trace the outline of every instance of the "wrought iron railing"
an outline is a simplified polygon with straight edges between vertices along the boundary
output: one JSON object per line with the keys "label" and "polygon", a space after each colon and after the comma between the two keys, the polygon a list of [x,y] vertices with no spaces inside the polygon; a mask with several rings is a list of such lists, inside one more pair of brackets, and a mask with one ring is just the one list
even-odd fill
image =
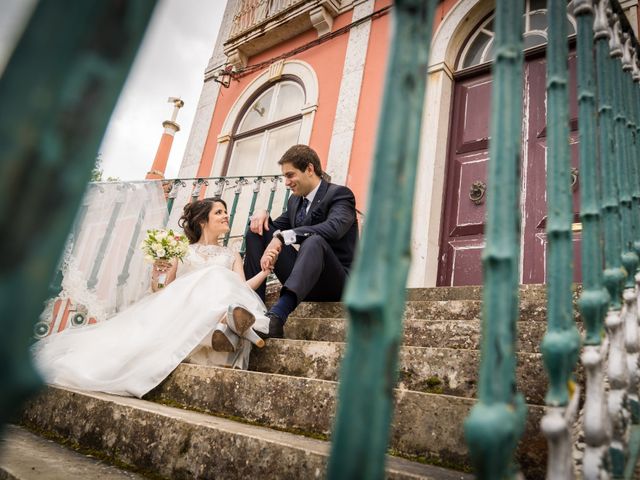
{"label": "wrought iron railing", "polygon": [[[3,202],[3,241],[0,358],[4,366],[0,380],[0,425],[12,410],[39,385],[27,352],[32,319],[36,317],[84,187],[98,144],[154,2],[123,2],[115,12],[110,1],[98,1],[61,9],[58,1],[42,0],[0,83],[0,102],[12,115],[1,115]],[[640,282],[637,257],[640,252],[640,47],[617,0],[574,0],[577,30],[580,149],[583,288],[580,304],[585,330],[582,360],[587,376],[584,411],[581,416],[586,446],[579,474],[588,479],[632,478],[640,447],[638,295]],[[377,141],[369,210],[395,222],[366,222],[362,245],[345,298],[351,324],[340,386],[340,398],[329,471],[330,478],[382,478],[392,406],[405,286],[409,263],[411,213],[430,34],[436,0],[396,0],[393,11],[394,25],[381,120],[386,132]],[[515,385],[520,245],[518,201],[522,97],[522,1],[497,0],[487,231],[487,246],[483,255],[484,277],[483,337],[478,402],[466,422],[465,432],[479,479],[515,478],[518,472],[513,456],[525,423],[525,404]],[[572,375],[580,347],[571,305],[571,259],[570,164],[568,160],[565,0],[549,0],[548,97],[548,331],[541,346],[550,380],[547,412],[541,425],[549,444],[548,478],[573,478],[572,429],[579,393]],[[268,176],[171,180],[167,206],[173,210],[182,188],[190,198],[220,194],[229,201],[233,225],[243,232],[247,217],[264,198],[274,209],[279,206],[277,181],[267,190]],[[37,74],[53,60],[46,81]],[[242,194],[252,183],[250,195],[243,200]]]}
{"label": "wrought iron railing", "polygon": [[[36,337],[41,338],[55,332],[94,323],[99,319],[107,318],[127,304],[116,299],[103,300],[108,296],[105,290],[115,288],[117,295],[125,295],[124,289],[139,288],[140,279],[131,287],[126,284],[130,276],[140,277],[130,269],[141,269],[139,245],[145,228],[163,228],[170,216],[157,210],[164,210],[162,192],[165,192],[168,214],[175,208],[182,210],[184,205],[176,204],[178,197],[187,203],[206,196],[223,198],[227,203],[230,215],[229,223],[230,231],[224,238],[224,244],[238,250],[243,256],[245,248],[245,236],[251,216],[257,208],[268,210],[275,217],[285,210],[290,191],[285,187],[281,175],[264,176],[248,176],[193,178],[102,183],[90,184],[77,216],[73,233],[68,240],[63,261],[59,263],[55,279],[50,286],[51,297],[34,330]],[[106,214],[104,221],[84,221],[89,209],[92,217]],[[135,222],[121,218],[125,203],[131,217],[138,217]],[[118,270],[117,285],[111,285],[112,277],[104,274]],[[157,204],[148,209],[145,200]],[[127,291],[127,298],[136,297],[133,292]],[[122,242],[128,246],[126,252],[122,252]],[[92,242],[98,246],[92,249]],[[119,194],[113,195],[114,188]]]}
{"label": "wrought iron railing", "polygon": [[[640,420],[638,400],[640,338],[638,327],[638,260],[640,233],[640,139],[640,88],[639,45],[617,0],[573,1],[577,27],[578,97],[579,111],[583,287],[579,302],[585,329],[581,359],[587,376],[584,411],[578,415],[579,390],[573,377],[581,342],[575,323],[572,305],[571,168],[568,145],[569,104],[567,64],[566,0],[548,0],[549,34],[547,53],[547,303],[548,328],[541,347],[549,381],[546,413],[540,426],[549,443],[547,478],[573,479],[576,466],[580,476],[588,479],[632,478],[640,447]],[[484,290],[483,335],[479,401],[466,423],[466,434],[479,479],[515,478],[517,468],[512,458],[524,425],[524,404],[514,385],[515,368],[519,239],[518,198],[512,187],[519,185],[520,93],[522,75],[521,46],[521,2],[496,1],[496,58],[494,66],[487,244],[484,254]],[[585,449],[581,464],[574,465],[575,422],[584,431]]]}
{"label": "wrought iron railing", "polygon": [[37,389],[41,383],[31,364],[28,346],[31,340],[33,323],[48,292],[48,286],[90,174],[101,139],[156,2],[152,0],[114,3],[108,0],[85,2],[40,0],[0,79],[0,103],[5,109],[0,117],[0,177],[2,197],[0,224],[4,233],[0,242],[3,259],[0,263],[0,360],[3,366],[0,376],[0,429],[21,401]]}
{"label": "wrought iron railing", "polygon": [[223,240],[225,246],[234,241],[242,240],[239,251],[244,256],[245,246],[244,237],[251,217],[256,209],[266,209],[274,218],[286,210],[287,202],[291,191],[284,186],[283,177],[279,175],[264,175],[262,176],[240,176],[193,178],[163,180],[163,183],[172,185],[168,195],[168,208],[171,213],[181,189],[190,188],[190,195],[191,200],[204,197],[220,197],[227,203],[230,217],[230,230]]}

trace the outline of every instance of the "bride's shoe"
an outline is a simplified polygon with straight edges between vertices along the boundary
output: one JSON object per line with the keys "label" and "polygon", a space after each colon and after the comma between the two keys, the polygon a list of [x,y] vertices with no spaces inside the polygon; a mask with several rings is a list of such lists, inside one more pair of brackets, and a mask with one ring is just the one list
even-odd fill
{"label": "bride's shoe", "polygon": [[235,352],[238,346],[240,339],[229,327],[228,325],[222,323],[218,323],[211,337],[211,344],[214,351],[227,352]]}
{"label": "bride's shoe", "polygon": [[227,324],[231,330],[239,336],[244,336],[245,332],[252,327],[255,322],[255,317],[251,312],[241,305],[237,304],[233,304],[228,307],[227,316]]}
{"label": "bride's shoe", "polygon": [[264,340],[258,336],[252,327],[256,320],[254,314],[241,305],[237,304],[233,304],[228,307],[227,316],[227,324],[231,330],[241,337],[245,338],[255,345],[259,348],[263,348],[265,344]]}
{"label": "bride's shoe", "polygon": [[259,348],[263,348],[265,345],[265,341],[254,331],[252,327],[251,327],[246,330],[242,336],[248,340]]}

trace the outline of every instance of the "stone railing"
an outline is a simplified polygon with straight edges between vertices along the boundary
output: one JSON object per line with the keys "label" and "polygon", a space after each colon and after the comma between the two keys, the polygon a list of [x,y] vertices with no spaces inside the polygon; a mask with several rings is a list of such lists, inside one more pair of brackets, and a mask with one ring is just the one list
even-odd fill
{"label": "stone railing", "polygon": [[241,0],[238,4],[238,10],[234,16],[233,23],[230,34],[230,38],[234,37],[251,29],[266,20],[275,16],[290,7],[297,4],[303,3],[307,0]]}

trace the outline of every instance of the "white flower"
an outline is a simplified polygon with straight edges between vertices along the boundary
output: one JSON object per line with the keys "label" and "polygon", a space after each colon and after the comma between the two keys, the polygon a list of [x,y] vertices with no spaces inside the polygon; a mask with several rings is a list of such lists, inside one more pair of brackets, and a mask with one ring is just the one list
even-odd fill
{"label": "white flower", "polygon": [[156,251],[158,257],[162,258],[166,256],[166,252],[165,249],[161,248],[161,249]]}

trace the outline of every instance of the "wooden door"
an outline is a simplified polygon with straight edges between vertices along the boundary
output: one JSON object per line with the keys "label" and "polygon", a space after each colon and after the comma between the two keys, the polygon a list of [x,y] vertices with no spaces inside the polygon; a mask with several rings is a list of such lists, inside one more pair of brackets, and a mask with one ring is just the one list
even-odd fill
{"label": "wooden door", "polygon": [[[522,283],[545,283],[547,238],[546,231],[547,212],[546,193],[546,152],[547,148],[546,109],[546,62],[544,57],[526,62],[525,77],[528,93],[525,97],[525,120],[526,130],[523,143],[523,206]],[[573,198],[574,225],[579,228],[579,166],[576,84],[576,57],[573,53],[569,59],[569,83],[570,99],[569,103],[570,123],[569,141],[572,167],[576,168],[577,175],[575,183],[572,188]],[[574,281],[581,281],[580,249],[581,234],[577,231],[573,234],[574,250]]]}
{"label": "wooden door", "polygon": [[[455,85],[446,177],[438,275],[438,285],[482,285],[481,255],[484,244],[485,197],[479,198],[482,184],[487,184],[487,172],[491,86],[491,74],[487,72],[469,78],[458,80]],[[546,215],[546,60],[541,56],[527,59],[524,66],[522,151],[521,176],[521,205],[522,231],[521,282],[526,283],[545,283]],[[573,167],[578,167],[578,147],[575,54],[571,54],[568,65],[570,74],[570,148]],[[574,231],[574,281],[580,281],[580,233]],[[579,228],[578,179],[573,190],[574,204],[574,224]]]}
{"label": "wooden door", "polygon": [[487,169],[489,134],[489,115],[491,104],[491,90],[492,80],[490,72],[472,78],[456,82],[454,90],[454,100],[448,152],[448,161],[445,186],[444,209],[438,277],[438,285],[477,285],[482,283],[481,255],[484,244],[485,199],[482,195],[482,186],[487,184]]}

